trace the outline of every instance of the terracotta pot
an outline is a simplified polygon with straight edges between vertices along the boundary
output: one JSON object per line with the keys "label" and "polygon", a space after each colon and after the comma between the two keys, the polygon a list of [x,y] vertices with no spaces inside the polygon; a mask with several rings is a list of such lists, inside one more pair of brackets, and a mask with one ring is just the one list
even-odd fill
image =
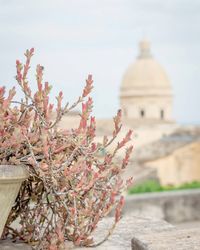
{"label": "terracotta pot", "polygon": [[19,191],[21,185],[24,180],[28,178],[28,171],[21,166],[4,165],[0,165],[0,237],[1,237],[4,227],[8,217],[10,211],[14,203]]}

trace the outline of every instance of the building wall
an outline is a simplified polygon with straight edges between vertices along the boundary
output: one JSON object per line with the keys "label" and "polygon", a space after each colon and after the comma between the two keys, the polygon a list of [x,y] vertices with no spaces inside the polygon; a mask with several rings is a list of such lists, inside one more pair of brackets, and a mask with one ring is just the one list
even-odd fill
{"label": "building wall", "polygon": [[142,120],[145,119],[151,119],[167,121],[171,121],[172,119],[172,97],[159,96],[151,97],[146,96],[143,96],[139,97],[135,97],[131,98],[127,97],[121,98],[121,105],[125,118],[130,119]]}
{"label": "building wall", "polygon": [[200,142],[195,142],[190,144],[176,150],[170,155],[160,159],[154,160],[156,161],[146,162],[144,166],[156,168],[159,179],[162,185],[178,185],[194,181],[200,181]]}

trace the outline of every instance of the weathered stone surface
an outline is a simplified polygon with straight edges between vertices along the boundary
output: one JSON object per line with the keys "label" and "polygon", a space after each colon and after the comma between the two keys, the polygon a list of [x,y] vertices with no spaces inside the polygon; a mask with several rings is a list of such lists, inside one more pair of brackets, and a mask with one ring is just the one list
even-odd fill
{"label": "weathered stone surface", "polygon": [[25,244],[19,243],[13,243],[10,241],[0,241],[0,250],[31,250],[31,247]]}
{"label": "weathered stone surface", "polygon": [[200,220],[200,189],[193,190],[186,190],[166,192],[154,193],[143,194],[131,195],[126,197],[126,201],[124,209],[125,214],[131,213],[143,217],[149,216],[165,220],[171,223],[177,223],[191,221]]}
{"label": "weathered stone surface", "polygon": [[[183,229],[178,228],[173,226],[165,221],[147,218],[137,217],[130,214],[123,217],[121,221],[118,224],[114,232],[110,238],[105,242],[101,245],[95,248],[89,248],[92,250],[155,250],[200,250],[200,237],[199,233],[200,228],[197,227],[192,229],[191,228]],[[113,222],[114,218],[110,217],[100,223],[98,230],[94,234],[95,243],[99,242],[103,239],[107,233]],[[23,244],[15,244],[10,242],[2,241],[0,243],[0,250],[28,250],[32,249],[28,246]],[[71,247],[71,244],[67,244],[67,249],[80,250],[89,250],[85,247],[82,248],[78,247]]]}
{"label": "weathered stone surface", "polygon": [[132,240],[132,250],[199,250],[200,248],[200,233],[199,235],[200,230],[197,228],[193,229],[179,230],[175,228],[168,231],[156,233],[152,233],[148,234],[134,236]]}
{"label": "weathered stone surface", "polygon": [[[104,250],[130,250],[131,248],[131,239],[132,239],[134,235],[142,235],[147,234],[153,232],[165,231],[174,228],[173,226],[164,221],[147,218],[137,217],[130,214],[127,216],[123,217],[121,221],[118,224],[114,232],[110,238],[104,243],[96,248],[91,248],[89,249]],[[106,234],[106,233],[112,224],[113,220],[113,218],[108,218],[99,225],[99,227],[94,236],[95,242],[98,242],[97,243],[103,239]],[[87,248],[76,248],[76,250],[85,250],[89,248]]]}
{"label": "weathered stone surface", "polygon": [[[142,235],[147,234],[153,232],[165,231],[170,229],[174,227],[166,222],[159,220],[136,217],[129,214],[128,216],[124,216],[121,220],[117,225],[115,230],[111,237],[105,242],[101,245],[95,248],[89,248],[96,250],[131,250],[131,239],[136,235]],[[114,220],[114,218],[110,217],[101,222],[99,226],[94,235],[95,243],[100,242],[104,238],[108,231],[111,227]],[[0,250],[15,250],[13,249],[27,250],[32,249],[26,245],[16,245],[13,243],[2,241],[0,243]],[[88,250],[88,248],[74,248],[77,250]]]}

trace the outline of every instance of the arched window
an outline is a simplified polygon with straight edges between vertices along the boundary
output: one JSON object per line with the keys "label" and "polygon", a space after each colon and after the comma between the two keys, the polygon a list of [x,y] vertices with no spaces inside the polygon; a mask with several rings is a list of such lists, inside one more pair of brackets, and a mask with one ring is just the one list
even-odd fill
{"label": "arched window", "polygon": [[145,111],[146,110],[142,109],[140,111],[140,117],[143,118],[145,117]]}
{"label": "arched window", "polygon": [[160,111],[160,117],[162,121],[164,118],[164,110],[162,108]]}

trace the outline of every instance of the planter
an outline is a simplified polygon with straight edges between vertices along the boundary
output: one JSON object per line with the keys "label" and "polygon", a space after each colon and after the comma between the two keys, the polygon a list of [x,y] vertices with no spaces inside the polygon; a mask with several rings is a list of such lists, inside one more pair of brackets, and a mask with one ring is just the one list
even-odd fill
{"label": "planter", "polygon": [[0,237],[1,237],[4,227],[10,211],[15,200],[17,196],[21,185],[24,180],[28,178],[28,171],[21,166],[0,165]]}

